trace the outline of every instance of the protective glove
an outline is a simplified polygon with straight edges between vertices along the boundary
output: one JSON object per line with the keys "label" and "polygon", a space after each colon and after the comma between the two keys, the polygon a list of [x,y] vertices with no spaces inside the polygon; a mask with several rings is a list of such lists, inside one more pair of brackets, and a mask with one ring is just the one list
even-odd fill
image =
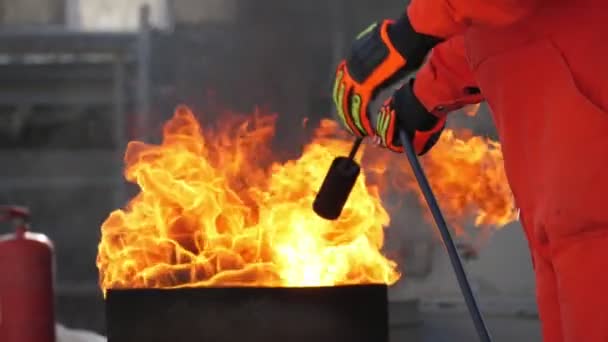
{"label": "protective glove", "polygon": [[414,149],[418,155],[422,155],[429,151],[437,142],[442,132],[445,127],[446,119],[445,115],[438,116],[428,111],[415,95],[413,89],[414,79],[395,92],[393,96],[386,101],[379,111],[376,121],[374,142],[395,152],[402,153],[404,149],[401,143],[399,130],[404,130],[413,145]]}
{"label": "protective glove", "polygon": [[441,39],[415,32],[406,15],[396,21],[388,20],[373,24],[367,29],[359,34],[352,46],[350,56],[339,64],[337,69],[333,89],[333,97],[337,110],[338,115],[346,128],[353,134],[360,137],[374,134],[369,115],[369,105],[381,90],[395,83],[412,71],[420,67],[429,51],[442,40]]}

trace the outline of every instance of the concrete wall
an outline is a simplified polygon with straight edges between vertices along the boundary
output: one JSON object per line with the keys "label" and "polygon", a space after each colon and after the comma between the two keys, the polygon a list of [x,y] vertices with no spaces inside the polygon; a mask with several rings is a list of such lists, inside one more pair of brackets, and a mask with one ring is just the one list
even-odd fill
{"label": "concrete wall", "polygon": [[236,19],[237,7],[237,0],[103,0],[67,0],[68,26],[74,29],[87,30],[136,30],[138,26],[138,9],[145,4],[151,7],[151,22],[153,26],[163,29],[169,29],[175,24],[232,23]]}
{"label": "concrete wall", "polygon": [[46,25],[60,25],[64,24],[64,12],[65,0],[0,0],[0,25],[7,27],[22,27]]}
{"label": "concrete wall", "polygon": [[175,21],[179,24],[197,24],[213,22],[235,22],[237,11],[237,0],[172,0],[169,5]]}
{"label": "concrete wall", "polygon": [[158,28],[165,29],[171,26],[171,22],[168,7],[167,0],[67,0],[67,5],[66,12],[68,13],[67,20],[67,25],[72,29],[76,30],[119,31],[135,31],[139,26],[139,9],[144,5],[148,5],[150,9],[150,21],[153,26]]}

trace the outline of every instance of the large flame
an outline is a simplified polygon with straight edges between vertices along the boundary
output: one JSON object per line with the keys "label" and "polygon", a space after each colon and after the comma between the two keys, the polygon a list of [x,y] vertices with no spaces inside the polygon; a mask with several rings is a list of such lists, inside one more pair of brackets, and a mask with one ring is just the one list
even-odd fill
{"label": "large flame", "polygon": [[[189,109],[180,106],[165,127],[161,145],[149,145],[139,142],[129,142],[126,154],[126,178],[140,187],[140,192],[124,209],[113,211],[102,225],[102,235],[97,261],[102,289],[151,287],[160,288],[218,286],[325,286],[373,283],[394,284],[400,277],[396,263],[382,254],[384,230],[389,225],[389,216],[381,201],[381,191],[392,188],[386,180],[389,169],[401,174],[407,189],[414,189],[413,180],[400,155],[368,153],[364,160],[364,169],[370,169],[368,182],[364,174],[359,178],[339,220],[330,222],[317,217],[311,209],[315,195],[333,158],[348,152],[352,140],[342,136],[333,121],[322,121],[313,141],[307,145],[299,159],[282,163],[274,162],[268,143],[274,132],[274,117],[257,114],[248,119],[225,120],[216,130],[202,129]],[[426,161],[431,181],[441,200],[449,193],[452,200],[441,202],[449,218],[476,215],[478,224],[503,224],[515,218],[509,214],[514,209],[502,171],[502,158],[497,145],[481,140],[458,140],[449,132]],[[442,164],[441,155],[452,155]],[[485,164],[485,172],[474,168]]]}
{"label": "large flame", "polygon": [[[473,136],[464,130],[458,135],[452,130],[446,130],[431,151],[420,160],[432,189],[448,222],[458,236],[465,233],[464,227],[472,222],[474,226],[483,228],[486,233],[488,229],[501,228],[517,219],[517,212],[511,190],[507,181],[500,144],[488,138]],[[379,168],[385,182],[390,182],[390,186],[385,187],[416,193],[422,206],[426,208],[426,202],[414,177],[407,159],[401,156],[395,160],[388,158],[375,163],[384,166]],[[391,177],[386,177],[386,166],[392,167]],[[426,217],[431,220],[430,212]],[[463,239],[475,237],[463,237]]]}
{"label": "large flame", "polygon": [[[486,138],[475,136],[470,136],[458,139],[453,131],[445,131],[437,145],[423,162],[427,175],[434,190],[452,223],[457,223],[470,216],[469,213],[474,212],[475,225],[484,227],[505,225],[516,219],[517,215],[511,191],[507,181],[499,143]],[[418,190],[417,183],[414,188]]]}

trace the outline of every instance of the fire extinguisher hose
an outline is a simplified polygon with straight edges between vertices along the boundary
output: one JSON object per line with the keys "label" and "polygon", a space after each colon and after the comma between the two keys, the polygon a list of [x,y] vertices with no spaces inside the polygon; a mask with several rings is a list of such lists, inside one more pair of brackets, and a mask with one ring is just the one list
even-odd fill
{"label": "fire extinguisher hose", "polygon": [[480,311],[455,245],[442,213],[413,147],[405,132],[401,131],[400,136],[405,152],[423,195],[431,212],[436,225],[440,233],[458,282],[469,312],[481,342],[491,342],[491,338],[488,330],[485,324],[483,316]]}

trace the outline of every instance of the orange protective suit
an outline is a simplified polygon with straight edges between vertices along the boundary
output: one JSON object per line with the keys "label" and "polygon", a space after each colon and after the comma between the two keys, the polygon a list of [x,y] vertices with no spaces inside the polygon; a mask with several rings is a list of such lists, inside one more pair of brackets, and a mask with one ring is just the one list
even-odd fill
{"label": "orange protective suit", "polygon": [[435,47],[425,65],[418,73],[414,91],[429,111],[441,106],[453,109],[465,87],[478,85],[492,111],[502,144],[506,170],[521,216],[530,247],[536,276],[538,303],[544,342],[608,342],[608,209],[603,196],[608,193],[608,50],[608,0],[412,0],[407,12],[416,31],[445,38],[445,42]]}

